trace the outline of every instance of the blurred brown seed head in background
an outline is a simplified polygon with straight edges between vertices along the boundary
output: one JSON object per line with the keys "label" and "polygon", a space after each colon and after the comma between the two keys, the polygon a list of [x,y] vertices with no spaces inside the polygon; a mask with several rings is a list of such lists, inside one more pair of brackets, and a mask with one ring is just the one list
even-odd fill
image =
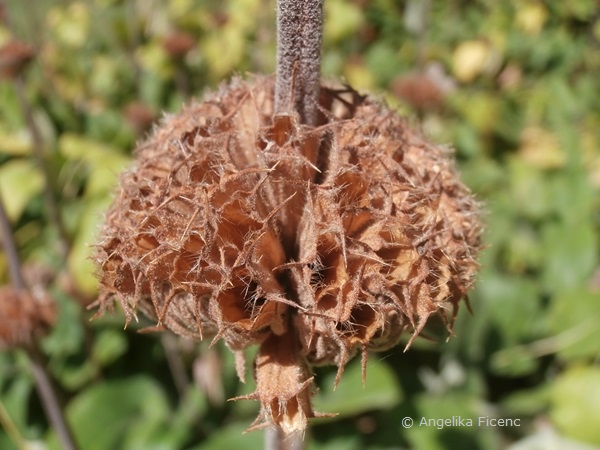
{"label": "blurred brown seed head in background", "polygon": [[33,294],[24,290],[18,290],[10,286],[0,287],[0,349],[30,348],[41,338],[48,333],[57,320],[57,309],[54,301],[45,291],[37,291]]}
{"label": "blurred brown seed head in background", "polygon": [[1,47],[0,48],[0,76],[1,78],[10,80],[15,78],[23,72],[23,71],[35,56],[35,51],[29,44],[19,41],[14,40],[8,42]]}
{"label": "blurred brown seed head in background", "polygon": [[196,44],[196,38],[192,35],[186,32],[180,31],[175,31],[168,35],[163,42],[163,46],[166,52],[173,58],[183,58]]}

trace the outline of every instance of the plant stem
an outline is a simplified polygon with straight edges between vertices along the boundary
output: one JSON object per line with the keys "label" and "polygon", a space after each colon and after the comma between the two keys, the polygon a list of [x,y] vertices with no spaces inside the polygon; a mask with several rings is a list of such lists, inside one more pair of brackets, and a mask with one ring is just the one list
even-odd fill
{"label": "plant stem", "polygon": [[290,435],[286,435],[280,427],[275,425],[265,429],[265,450],[303,450],[305,447],[302,433],[297,433]]}
{"label": "plant stem", "polygon": [[277,62],[275,96],[275,114],[290,114],[293,110],[299,115],[301,123],[309,125],[316,125],[318,116],[318,108],[320,88],[320,75],[321,53],[323,22],[323,0],[277,0]]}
{"label": "plant stem", "polygon": [[[62,445],[65,450],[76,450],[77,446],[68,427],[51,380],[46,370],[45,358],[35,344],[25,348],[29,357],[31,370],[39,394],[47,417],[50,423],[56,432]],[[27,290],[22,273],[21,266],[11,229],[1,196],[0,194],[0,229],[2,232],[2,244],[7,255],[12,284],[19,290],[22,291]]]}
{"label": "plant stem", "polygon": [[189,381],[179,347],[175,336],[168,333],[161,333],[161,343],[164,349],[167,363],[172,375],[174,383],[179,395],[180,399],[182,399],[186,396],[189,386]]}
{"label": "plant stem", "polygon": [[28,353],[30,357],[30,367],[46,414],[62,445],[64,450],[78,450],[74,438],[68,426],[64,415],[56,394],[56,391],[50,378],[46,370],[45,358],[36,348],[28,349]]}
{"label": "plant stem", "polygon": [[[320,90],[320,73],[323,24],[323,0],[277,0],[277,58],[274,111],[275,115],[297,113],[302,124],[313,126],[317,125]],[[286,435],[280,427],[273,425],[265,430],[265,450],[302,450],[304,446],[302,434]]]}

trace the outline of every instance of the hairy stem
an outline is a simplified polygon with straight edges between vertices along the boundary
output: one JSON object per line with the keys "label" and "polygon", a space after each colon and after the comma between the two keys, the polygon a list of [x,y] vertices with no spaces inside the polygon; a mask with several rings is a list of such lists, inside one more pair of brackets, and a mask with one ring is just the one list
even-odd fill
{"label": "hairy stem", "polygon": [[318,116],[318,106],[320,86],[320,75],[321,53],[323,22],[323,0],[277,0],[277,61],[275,99],[275,114],[288,114],[294,111],[298,114],[302,123],[309,125],[316,125]]}

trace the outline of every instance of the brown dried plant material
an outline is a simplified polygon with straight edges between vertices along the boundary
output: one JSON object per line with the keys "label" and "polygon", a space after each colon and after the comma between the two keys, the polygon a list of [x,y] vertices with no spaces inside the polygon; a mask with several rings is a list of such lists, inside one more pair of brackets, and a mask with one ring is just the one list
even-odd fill
{"label": "brown dried plant material", "polygon": [[35,344],[40,338],[47,334],[57,320],[57,311],[55,301],[46,293],[40,291],[32,294],[24,290],[18,290],[10,286],[5,286],[0,289],[0,349],[29,348]]}
{"label": "brown dried plant material", "polygon": [[156,115],[154,111],[149,105],[139,102],[129,102],[123,109],[123,116],[126,121],[133,129],[137,134],[141,134],[145,132],[149,129],[156,118]]}
{"label": "brown dried plant material", "polygon": [[256,392],[248,397],[261,401],[261,412],[255,426],[275,423],[289,433],[303,430],[314,413],[311,407],[312,383],[311,366],[329,364],[338,366],[338,381],[348,360],[360,351],[365,365],[368,350],[381,351],[395,346],[404,332],[412,334],[409,345],[432,316],[441,316],[450,330],[459,302],[471,287],[476,274],[481,228],[477,203],[455,173],[448,151],[425,141],[393,112],[349,89],[322,88],[320,120],[316,127],[301,125],[294,115],[274,115],[274,84],[272,78],[257,78],[250,82],[235,80],[201,102],[187,107],[178,115],[166,117],[150,139],[138,147],[136,165],[123,175],[117,198],[108,212],[96,255],[102,289],[96,304],[100,314],[118,298],[128,321],[139,311],[157,320],[157,326],[194,339],[221,339],[239,356],[249,345],[261,345],[255,364]]}
{"label": "brown dried plant material", "polygon": [[437,111],[443,108],[447,95],[456,89],[455,82],[450,76],[445,73],[443,66],[436,62],[431,62],[421,71],[409,73],[399,76],[392,82],[390,87],[392,92],[398,97],[404,101],[419,113],[431,111]]}
{"label": "brown dried plant material", "polygon": [[394,80],[391,87],[394,94],[404,100],[412,107],[419,111],[437,110],[444,101],[444,94],[433,81],[419,74],[408,74]]}
{"label": "brown dried plant material", "polygon": [[34,49],[29,44],[19,41],[9,41],[0,48],[0,78],[11,80],[19,76],[35,55]]}
{"label": "brown dried plant material", "polygon": [[248,399],[261,401],[261,410],[259,416],[248,431],[263,428],[273,423],[277,423],[285,434],[302,433],[307,427],[308,419],[315,417],[325,417],[330,415],[313,411],[311,403],[311,393],[310,389],[313,379],[310,375],[309,368],[301,353],[294,330],[291,328],[282,335],[271,334],[262,344],[255,361],[256,391],[252,394],[235,398],[234,400]]}
{"label": "brown dried plant material", "polygon": [[183,58],[196,44],[196,40],[193,35],[182,31],[175,31],[168,35],[163,42],[163,47],[170,56],[174,58]]}

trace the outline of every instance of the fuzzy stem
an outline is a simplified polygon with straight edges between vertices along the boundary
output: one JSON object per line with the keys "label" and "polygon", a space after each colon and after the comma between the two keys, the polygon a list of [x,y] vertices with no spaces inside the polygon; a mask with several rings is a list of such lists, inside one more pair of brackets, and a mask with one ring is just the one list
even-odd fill
{"label": "fuzzy stem", "polygon": [[279,426],[273,425],[265,430],[265,450],[305,450],[305,445],[302,433],[296,433],[288,436]]}
{"label": "fuzzy stem", "polygon": [[45,368],[45,358],[37,349],[33,348],[28,351],[30,358],[30,366],[42,404],[46,414],[62,445],[64,450],[78,450],[74,438],[68,426],[64,415],[56,394],[56,391],[50,378]]}
{"label": "fuzzy stem", "polygon": [[294,111],[299,115],[301,123],[309,125],[316,125],[318,116],[318,107],[320,87],[320,75],[321,53],[323,22],[323,0],[277,0],[277,61],[275,99],[275,114],[288,114]]}

